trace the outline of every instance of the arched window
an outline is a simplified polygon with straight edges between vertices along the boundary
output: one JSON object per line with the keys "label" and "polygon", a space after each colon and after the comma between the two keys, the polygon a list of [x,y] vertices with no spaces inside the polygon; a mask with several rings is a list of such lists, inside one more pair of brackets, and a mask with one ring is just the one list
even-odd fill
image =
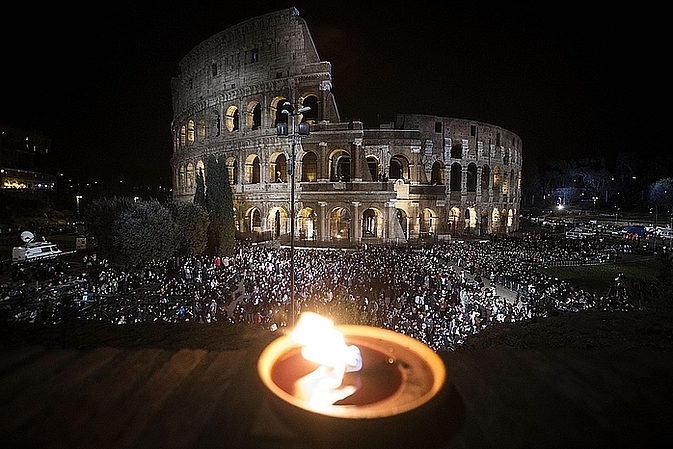
{"label": "arched window", "polygon": [[285,98],[280,97],[275,99],[272,109],[272,113],[274,120],[274,127],[279,123],[288,123],[288,115],[283,113],[282,112],[282,107],[281,107],[286,100]]}
{"label": "arched window", "polygon": [[255,154],[250,154],[246,160],[245,173],[245,180],[247,184],[256,184],[260,183],[260,162],[259,157]]}
{"label": "arched window", "polygon": [[493,170],[493,187],[495,192],[497,192],[501,185],[501,170],[499,166],[495,166]]}
{"label": "arched window", "polygon": [[234,132],[239,130],[239,109],[235,106],[230,106],[226,112],[226,127],[229,132]]}
{"label": "arched window", "polygon": [[251,103],[247,115],[247,124],[248,128],[252,130],[256,130],[260,129],[261,125],[261,105],[257,102],[253,102],[255,103]]}
{"label": "arched window", "polygon": [[380,176],[377,157],[371,155],[366,157],[367,164],[369,171],[371,175],[371,180],[374,181],[378,181],[380,177]]}
{"label": "arched window", "polygon": [[186,187],[189,188],[193,188],[195,184],[194,171],[194,167],[193,163],[189,162],[187,166],[186,177]]}
{"label": "arched window", "polygon": [[334,151],[330,159],[331,163],[331,168],[330,179],[335,182],[338,181],[349,182],[351,173],[351,158],[349,153],[343,150]]}
{"label": "arched window", "polygon": [[284,183],[288,181],[288,169],[286,157],[283,153],[279,153],[275,158],[270,166],[272,173],[271,179],[277,183]]}
{"label": "arched window", "polygon": [[475,192],[477,184],[477,166],[473,163],[469,163],[467,170],[467,192]]}
{"label": "arched window", "polygon": [[443,162],[439,161],[435,161],[432,166],[431,183],[433,185],[444,185],[445,182],[444,177],[444,166]]}
{"label": "arched window", "polygon": [[182,146],[186,145],[186,126],[184,125],[182,125],[180,129],[180,145]]}
{"label": "arched window", "polygon": [[187,141],[189,144],[193,144],[195,140],[195,125],[194,121],[190,119],[188,122],[187,127]]}
{"label": "arched window", "polygon": [[462,166],[458,163],[453,163],[451,166],[451,170],[450,191],[461,191],[462,185]]}
{"label": "arched window", "polygon": [[229,157],[226,162],[229,177],[229,181],[230,185],[234,185],[239,183],[238,164],[238,160],[233,157]]}
{"label": "arched window", "polygon": [[389,169],[389,179],[409,179],[409,162],[404,155],[396,155],[391,158]]}
{"label": "arched window", "polygon": [[304,156],[302,160],[301,182],[313,182],[317,180],[317,156],[312,152],[307,152]]}
{"label": "arched window", "polygon": [[303,114],[302,120],[311,122],[317,120],[319,115],[318,112],[318,101],[316,95],[309,95],[303,99],[302,103],[302,107],[310,107],[311,109]]}

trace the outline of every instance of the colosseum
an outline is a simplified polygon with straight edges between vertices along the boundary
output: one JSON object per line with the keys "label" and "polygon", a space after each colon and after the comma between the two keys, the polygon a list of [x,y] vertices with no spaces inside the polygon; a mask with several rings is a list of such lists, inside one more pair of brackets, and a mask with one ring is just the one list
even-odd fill
{"label": "colosseum", "polygon": [[[205,163],[210,154],[226,161],[234,199],[237,232],[253,240],[288,239],[291,227],[290,212],[295,210],[295,239],[299,245],[350,245],[364,243],[403,243],[508,233],[517,229],[521,194],[522,140],[514,132],[481,121],[416,114],[398,114],[395,122],[367,130],[361,121],[341,121],[332,86],[331,63],[320,59],[306,22],[296,9],[292,8],[254,18],[222,31],[198,45],[180,61],[181,73],[172,80],[174,153],[171,159],[174,198],[186,201],[193,200],[198,172],[206,178]],[[277,135],[277,124],[289,122],[292,130],[300,122],[310,126],[308,135],[290,132],[290,136]],[[296,109],[311,107],[310,111],[288,116],[280,108],[289,101]]]}

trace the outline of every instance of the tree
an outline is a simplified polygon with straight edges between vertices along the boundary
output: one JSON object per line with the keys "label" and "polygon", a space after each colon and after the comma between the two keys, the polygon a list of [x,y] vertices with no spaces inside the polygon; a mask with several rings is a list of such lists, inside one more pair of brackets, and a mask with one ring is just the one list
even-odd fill
{"label": "tree", "polygon": [[175,225],[176,243],[176,248],[175,255],[188,256],[202,254],[206,248],[208,236],[208,230],[210,223],[208,212],[199,205],[180,201],[173,201],[168,204],[168,208],[170,212]]}
{"label": "tree", "polygon": [[119,215],[131,207],[134,203],[132,199],[127,197],[115,197],[109,198],[99,198],[90,202],[84,212],[83,216],[86,223],[88,233],[96,238],[98,245],[98,251],[100,256],[112,260],[116,258],[117,254],[117,249],[114,244],[114,234],[115,224]]}
{"label": "tree", "polygon": [[129,266],[141,266],[153,260],[170,258],[174,253],[177,241],[174,222],[170,211],[155,200],[132,203],[130,207],[120,213],[114,221],[114,227],[112,232],[113,243],[117,250],[115,262]]}
{"label": "tree", "polygon": [[196,191],[194,196],[193,203],[199,206],[205,210],[207,207],[207,203],[205,191],[205,183],[204,179],[203,170],[199,169],[197,174],[196,183]]}
{"label": "tree", "polygon": [[649,200],[656,205],[662,207],[668,207],[673,206],[673,178],[670,177],[661,179],[651,184],[649,188]]}
{"label": "tree", "polygon": [[224,160],[218,161],[214,155],[209,155],[207,162],[206,195],[206,201],[211,220],[209,235],[209,252],[215,255],[224,256],[229,256],[233,254],[234,249],[235,233],[233,207],[233,199],[228,177],[228,170]]}

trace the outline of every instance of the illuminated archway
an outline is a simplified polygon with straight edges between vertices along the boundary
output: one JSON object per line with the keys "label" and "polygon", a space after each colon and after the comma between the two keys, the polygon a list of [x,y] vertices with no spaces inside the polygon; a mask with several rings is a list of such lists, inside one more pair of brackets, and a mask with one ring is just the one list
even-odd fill
{"label": "illuminated archway", "polygon": [[288,182],[288,167],[286,158],[284,153],[274,153],[271,157],[271,162],[269,165],[270,172],[269,174],[271,180],[276,183],[284,183]]}
{"label": "illuminated archway", "polygon": [[425,208],[421,213],[420,220],[420,231],[421,235],[428,235],[436,233],[436,229],[438,222],[438,216],[433,210],[429,208]]}
{"label": "illuminated archway", "polygon": [[476,230],[477,224],[477,214],[476,209],[472,207],[465,208],[464,223],[464,228],[469,234],[473,234]]}
{"label": "illuminated archway", "polygon": [[494,208],[492,213],[491,226],[492,233],[498,233],[498,232],[500,225],[500,214],[497,208]]}
{"label": "illuminated archway", "polygon": [[318,236],[317,215],[313,209],[309,207],[305,207],[299,212],[298,219],[298,223],[299,235],[300,239],[305,240],[315,240]]}
{"label": "illuminated archway", "polygon": [[389,179],[400,179],[405,180],[409,179],[409,160],[403,155],[398,154],[391,157],[389,169]]}
{"label": "illuminated archway", "polygon": [[361,234],[362,238],[383,238],[383,214],[378,209],[372,208],[367,208],[362,214],[362,232]]}
{"label": "illuminated archway", "polygon": [[262,232],[262,222],[260,210],[254,207],[249,209],[246,213],[245,220],[245,230],[248,232]]}
{"label": "illuminated archway", "polygon": [[239,111],[237,107],[232,105],[226,110],[225,117],[225,124],[226,128],[229,132],[233,132],[238,131],[240,126]]}
{"label": "illuminated archway", "polygon": [[452,236],[458,234],[458,226],[460,218],[460,209],[457,207],[452,207],[449,212],[448,222],[449,226],[449,232]]}
{"label": "illuminated archway", "polygon": [[351,220],[350,211],[346,208],[337,207],[331,211],[329,217],[329,235],[331,239],[350,241],[350,224]]}
{"label": "illuminated archway", "polygon": [[251,154],[246,158],[245,169],[245,182],[248,184],[256,184],[260,183],[260,162],[259,157],[255,154]]}
{"label": "illuminated archway", "polygon": [[434,162],[432,166],[431,181],[431,185],[445,185],[444,167],[444,163],[438,160]]}
{"label": "illuminated archway", "polygon": [[351,175],[351,158],[349,153],[341,148],[332,152],[330,156],[330,180],[334,182],[338,181],[349,182]]}
{"label": "illuminated archway", "polygon": [[268,229],[272,230],[274,238],[281,236],[290,232],[290,228],[289,215],[285,209],[281,207],[274,207],[269,211],[269,215],[267,217]]}
{"label": "illuminated archway", "polygon": [[313,152],[309,151],[303,156],[301,166],[301,182],[315,182],[317,179],[317,155]]}

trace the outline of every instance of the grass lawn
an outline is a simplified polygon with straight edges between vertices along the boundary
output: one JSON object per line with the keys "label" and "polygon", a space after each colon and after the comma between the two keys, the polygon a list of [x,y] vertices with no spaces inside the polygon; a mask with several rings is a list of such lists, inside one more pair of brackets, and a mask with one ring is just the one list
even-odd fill
{"label": "grass lawn", "polygon": [[567,280],[573,285],[586,291],[600,295],[606,294],[609,289],[613,284],[615,278],[618,273],[623,272],[628,279],[639,279],[643,281],[648,282],[656,279],[660,271],[660,263],[654,258],[650,258],[646,259],[633,257],[625,257],[616,263],[612,263],[594,266],[558,267],[552,267],[545,269],[541,269],[545,274]]}

